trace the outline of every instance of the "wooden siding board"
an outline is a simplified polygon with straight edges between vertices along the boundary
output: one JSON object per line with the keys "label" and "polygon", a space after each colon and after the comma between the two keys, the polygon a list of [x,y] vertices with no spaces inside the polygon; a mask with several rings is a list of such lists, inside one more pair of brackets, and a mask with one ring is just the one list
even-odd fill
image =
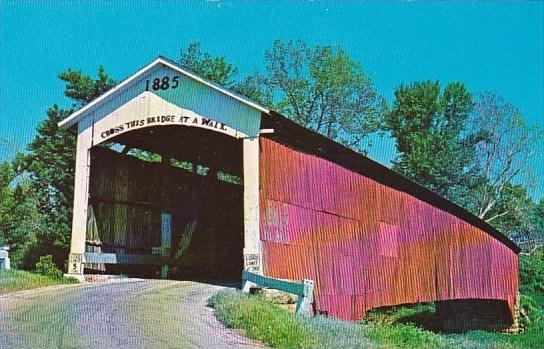
{"label": "wooden siding board", "polygon": [[383,306],[426,301],[474,298],[505,300],[513,307],[517,291],[517,254],[502,242],[463,220],[407,193],[392,188],[318,157],[300,152],[265,138],[261,138],[260,172],[261,176],[261,236],[266,263],[265,272],[272,276],[290,279],[310,278],[315,280],[315,308],[338,318],[355,320],[361,318],[368,309]]}

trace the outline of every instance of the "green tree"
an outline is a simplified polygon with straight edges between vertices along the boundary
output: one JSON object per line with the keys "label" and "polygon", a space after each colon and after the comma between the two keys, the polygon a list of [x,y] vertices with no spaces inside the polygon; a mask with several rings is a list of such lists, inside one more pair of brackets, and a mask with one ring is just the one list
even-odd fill
{"label": "green tree", "polygon": [[302,41],[290,41],[286,43],[276,40],[265,55],[266,71],[262,76],[257,75],[250,83],[259,82],[265,96],[272,97],[272,104],[274,108],[302,126],[318,132],[349,147],[362,152],[366,150],[365,139],[372,133],[382,129],[383,113],[386,107],[384,99],[378,95],[369,76],[363,70],[361,64],[351,59],[346,51],[338,46],[321,46],[309,47]]}
{"label": "green tree", "polygon": [[210,81],[221,85],[231,91],[246,97],[266,107],[272,107],[272,101],[271,90],[266,88],[262,83],[262,77],[257,72],[240,80],[236,77],[238,73],[238,68],[234,65],[226,61],[225,57],[219,56],[213,56],[207,52],[203,52],[201,46],[201,42],[194,42],[189,44],[186,48],[180,50],[180,57],[179,64],[198,75],[205,78]]}
{"label": "green tree", "polygon": [[[516,237],[523,233],[528,233],[534,231],[533,223],[530,218],[531,213],[534,203],[527,193],[527,189],[524,185],[507,183],[495,199],[496,203],[489,212],[489,217],[495,217],[487,221],[497,229],[507,234],[516,240]],[[477,186],[471,191],[474,196],[478,197],[483,194],[479,190],[484,186]]]}
{"label": "green tree", "polygon": [[[519,207],[521,214],[514,214],[513,218],[511,213],[500,217],[490,223],[499,229],[508,233],[509,237],[519,245],[524,250],[529,251],[538,246],[544,246],[544,208],[543,201],[536,203],[527,197],[524,201],[524,205]],[[497,205],[499,206],[497,210],[502,210],[502,205]],[[507,227],[505,231],[503,225]]]}
{"label": "green tree", "polygon": [[0,245],[8,245],[10,248],[10,256],[14,267],[19,266],[27,249],[35,243],[35,237],[33,233],[38,225],[38,218],[34,200],[28,181],[24,178],[17,178],[15,172],[9,162],[5,162],[0,165]]}
{"label": "green tree", "polygon": [[264,78],[256,71],[250,76],[246,77],[231,87],[230,90],[238,94],[246,97],[269,109],[274,109],[273,100],[273,95],[274,91],[263,83]]}
{"label": "green tree", "polygon": [[57,124],[71,113],[61,109],[55,105],[47,110],[47,118],[37,127],[37,134],[33,141],[28,145],[28,152],[17,156],[14,161],[18,171],[28,177],[32,187],[36,208],[40,216],[40,224],[35,232],[37,240],[36,247],[29,252],[24,267],[32,267],[36,262],[32,259],[37,259],[42,252],[49,251],[54,257],[59,266],[62,266],[68,249],[73,191],[75,155],[75,131],[60,129]]}
{"label": "green tree", "polygon": [[530,162],[536,157],[543,155],[542,145],[543,133],[541,129],[527,124],[519,110],[495,93],[483,93],[477,99],[471,121],[471,127],[483,136],[477,144],[475,160],[477,165],[479,174],[484,180],[480,181],[473,191],[474,199],[474,210],[477,215],[488,222],[492,222],[506,215],[514,214],[522,208],[526,211],[526,204],[519,201],[519,195],[511,196],[513,183],[525,183],[525,186],[529,185],[533,175],[531,171]]}
{"label": "green tree", "polygon": [[106,91],[114,85],[114,81],[106,75],[104,68],[99,67],[97,79],[85,75],[80,71],[69,70],[60,74],[59,78],[66,82],[65,95],[71,99],[73,103],[71,110],[64,110],[55,105],[48,109],[46,119],[37,127],[37,134],[28,146],[28,151],[22,154],[18,154],[14,161],[17,171],[27,177],[39,216],[37,220],[40,224],[35,233],[37,241],[34,250],[29,251],[26,266],[33,267],[39,256],[43,254],[52,254],[54,261],[59,267],[63,267],[69,248],[72,205],[73,197],[74,173],[76,141],[76,131],[72,129],[62,129],[58,127],[58,122],[69,116],[74,110],[83,106]]}
{"label": "green tree", "polygon": [[533,249],[530,253],[523,253],[520,259],[520,287],[522,292],[531,293],[537,293],[544,294],[544,246],[539,246],[541,247]]}
{"label": "green tree", "polygon": [[194,42],[189,44],[187,48],[180,51],[180,64],[196,74],[211,81],[221,85],[227,88],[233,86],[236,82],[234,78],[238,72],[238,68],[226,61],[224,57],[216,56],[214,57],[210,54],[202,51],[200,42]]}
{"label": "green tree", "polygon": [[385,119],[388,127],[396,141],[398,155],[394,162],[393,169],[439,194],[458,202],[462,201],[462,197],[466,194],[464,188],[471,180],[473,173],[472,161],[474,154],[474,146],[478,138],[476,133],[467,133],[466,122],[473,105],[472,95],[463,84],[458,82],[450,83],[442,91],[438,82],[425,81],[410,84],[406,86],[402,85],[396,90],[394,103],[391,112],[386,115]]}
{"label": "green tree", "polygon": [[87,104],[114,86],[116,83],[112,78],[108,76],[103,66],[99,66],[98,69],[96,78],[83,74],[81,70],[75,71],[69,69],[66,71],[59,74],[59,78],[65,82],[66,82],[65,95],[71,99],[74,102],[73,109],[78,109],[86,104]]}
{"label": "green tree", "polygon": [[531,220],[533,223],[534,228],[538,231],[541,239],[544,239],[544,198],[543,198],[536,204],[534,204],[531,210]]}
{"label": "green tree", "polygon": [[14,205],[13,194],[12,190],[10,186],[15,176],[14,172],[8,162],[4,162],[0,164],[0,245],[3,245],[7,243],[10,235],[10,222],[12,221],[11,212]]}

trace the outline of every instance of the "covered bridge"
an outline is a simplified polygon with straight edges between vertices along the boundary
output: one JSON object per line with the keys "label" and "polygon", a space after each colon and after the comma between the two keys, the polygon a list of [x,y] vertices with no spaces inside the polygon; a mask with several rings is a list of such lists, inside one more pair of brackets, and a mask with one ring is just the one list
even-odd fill
{"label": "covered bridge", "polygon": [[438,300],[446,305],[460,300],[494,302],[511,323],[518,291],[518,247],[501,233],[465,210],[381,165],[246,99],[201,78],[163,58],[158,58],[60,123],[61,127],[75,127],[78,131],[73,223],[68,273],[79,278],[86,272],[134,272],[206,280],[238,281],[244,267],[271,277],[316,280],[314,311],[345,319],[360,319],[369,308]]}

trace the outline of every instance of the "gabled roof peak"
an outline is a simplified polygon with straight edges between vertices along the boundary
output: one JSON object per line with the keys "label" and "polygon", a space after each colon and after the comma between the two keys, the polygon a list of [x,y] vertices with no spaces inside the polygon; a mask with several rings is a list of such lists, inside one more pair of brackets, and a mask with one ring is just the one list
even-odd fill
{"label": "gabled roof peak", "polygon": [[97,98],[72,114],[68,117],[60,122],[59,123],[59,127],[69,127],[77,123],[82,119],[96,106],[103,102],[104,100],[118,92],[133,81],[137,79],[150,70],[159,65],[163,65],[175,71],[203,84],[244,104],[261,112],[268,114],[269,110],[245,97],[241,96],[230,91],[224,87],[209,81],[180,66],[180,65],[160,55],[157,58]]}

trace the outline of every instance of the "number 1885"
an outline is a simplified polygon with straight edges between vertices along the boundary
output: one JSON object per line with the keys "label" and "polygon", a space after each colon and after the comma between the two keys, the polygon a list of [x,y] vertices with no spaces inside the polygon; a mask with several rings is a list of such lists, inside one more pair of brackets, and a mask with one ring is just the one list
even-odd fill
{"label": "number 1885", "polygon": [[165,76],[161,78],[156,78],[152,80],[146,80],[146,91],[150,91],[150,88],[155,91],[160,90],[166,90],[170,88],[174,89],[178,87],[179,83],[179,76],[173,76],[170,80],[170,76]]}

